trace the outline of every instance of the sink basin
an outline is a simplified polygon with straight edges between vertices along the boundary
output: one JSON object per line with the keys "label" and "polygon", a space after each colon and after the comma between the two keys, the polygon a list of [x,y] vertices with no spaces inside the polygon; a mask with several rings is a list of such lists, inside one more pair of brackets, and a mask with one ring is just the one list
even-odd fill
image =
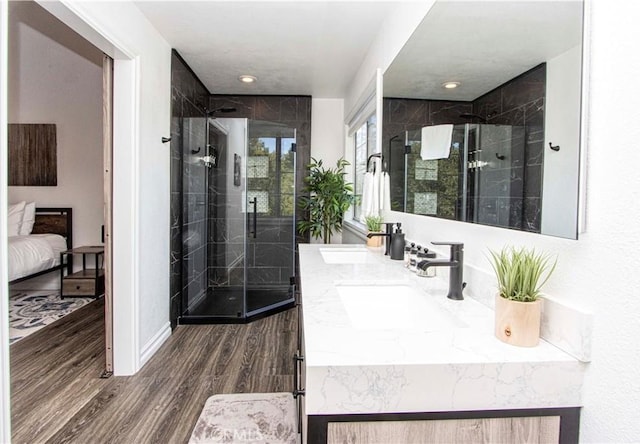
{"label": "sink basin", "polygon": [[357,247],[350,247],[328,248],[320,248],[320,252],[325,263],[330,264],[343,264],[366,263],[368,252],[364,247],[359,246]]}
{"label": "sink basin", "polygon": [[364,330],[381,329],[435,331],[467,327],[467,325],[452,314],[442,309],[435,303],[409,286],[403,285],[383,285],[379,286],[367,285],[340,285],[335,288],[354,328]]}

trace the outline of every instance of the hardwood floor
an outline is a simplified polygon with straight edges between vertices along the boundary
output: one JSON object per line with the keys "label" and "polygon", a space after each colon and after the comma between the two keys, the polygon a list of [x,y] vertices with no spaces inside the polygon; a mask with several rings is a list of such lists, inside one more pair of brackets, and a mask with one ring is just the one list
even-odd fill
{"label": "hardwood floor", "polygon": [[293,391],[293,357],[296,339],[296,310],[291,310],[244,325],[180,325],[170,338],[138,374],[128,377],[99,378],[104,366],[104,336],[103,303],[100,299],[11,346],[12,418],[12,443],[186,443],[207,398],[213,394],[226,393]]}

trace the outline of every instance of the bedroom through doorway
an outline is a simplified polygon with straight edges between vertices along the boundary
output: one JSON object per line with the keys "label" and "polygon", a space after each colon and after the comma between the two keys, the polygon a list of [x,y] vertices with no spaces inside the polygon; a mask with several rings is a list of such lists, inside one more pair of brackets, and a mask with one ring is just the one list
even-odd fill
{"label": "bedroom through doorway", "polygon": [[[9,135],[8,164],[9,168],[8,199],[10,206],[17,205],[18,209],[13,211],[18,230],[15,237],[22,243],[38,241],[36,259],[23,252],[37,247],[15,247],[19,259],[12,259],[13,241],[9,241],[9,280],[11,329],[19,330],[11,344],[30,333],[54,327],[59,319],[100,299],[104,299],[105,325],[104,373],[94,376],[109,376],[113,371],[112,332],[112,249],[111,245],[112,193],[113,60],[34,1],[10,1],[8,5],[8,109]],[[46,135],[46,152],[42,151],[42,134]],[[15,150],[21,151],[23,155],[18,157]]]}

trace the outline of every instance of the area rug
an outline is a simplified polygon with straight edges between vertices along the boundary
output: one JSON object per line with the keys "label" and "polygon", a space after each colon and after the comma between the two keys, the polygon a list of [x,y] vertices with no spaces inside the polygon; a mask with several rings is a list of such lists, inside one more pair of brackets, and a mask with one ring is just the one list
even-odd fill
{"label": "area rug", "polygon": [[250,393],[246,394],[231,394],[215,395],[208,398],[189,440],[189,444],[220,443],[236,443],[240,442],[282,444],[295,444],[298,440],[295,402],[291,393]]}
{"label": "area rug", "polygon": [[10,339],[10,345],[84,306],[93,301],[93,298],[72,298],[60,299],[59,293],[50,291],[28,291],[12,292],[9,301]]}

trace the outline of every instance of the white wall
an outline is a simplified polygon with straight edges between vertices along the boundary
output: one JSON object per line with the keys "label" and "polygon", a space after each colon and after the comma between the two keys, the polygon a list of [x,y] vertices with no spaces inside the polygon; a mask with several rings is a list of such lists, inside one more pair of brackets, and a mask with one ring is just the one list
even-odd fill
{"label": "white wall", "polygon": [[9,31],[9,88],[8,103],[10,123],[55,123],[57,132],[57,186],[52,187],[14,186],[9,187],[9,202],[34,201],[41,207],[73,207],[73,246],[100,244],[103,221],[102,84],[102,53],[87,43],[35,3],[31,2],[10,2],[9,7],[10,20]]}
{"label": "white wall", "polygon": [[[493,280],[486,254],[488,248],[501,248],[504,244],[527,245],[558,255],[560,265],[544,290],[557,298],[592,311],[595,316],[595,328],[591,363],[587,365],[581,426],[581,440],[585,442],[622,442],[637,441],[640,436],[640,411],[636,408],[640,394],[640,381],[637,370],[640,366],[640,321],[640,274],[637,269],[640,262],[640,227],[640,204],[636,193],[640,190],[640,175],[636,172],[640,161],[640,110],[635,99],[640,96],[640,84],[637,80],[640,64],[636,42],[640,40],[640,3],[633,0],[621,0],[613,2],[592,1],[591,23],[590,88],[588,100],[590,108],[588,113],[586,231],[577,241],[393,212],[389,217],[402,222],[408,237],[424,244],[434,240],[455,240],[465,242],[465,280],[469,283],[466,292],[473,294],[493,293]],[[385,67],[386,58],[378,57],[379,66]],[[356,96],[356,86],[363,86],[356,82],[350,94]]]}
{"label": "white wall", "polygon": [[[311,141],[310,154],[312,158],[323,161],[323,165],[328,168],[334,168],[338,159],[345,156],[344,150],[344,100],[331,98],[312,98],[311,126]],[[342,232],[332,234],[332,243],[342,244]],[[322,239],[311,238],[310,243],[323,243]],[[337,131],[336,128],[342,128],[343,131]],[[353,159],[347,159],[352,163]]]}
{"label": "white wall", "polygon": [[324,164],[328,166],[334,167],[338,159],[344,156],[344,133],[336,130],[336,128],[343,128],[344,116],[344,99],[320,98],[312,98],[311,127],[311,157],[317,159],[322,159]]}
{"label": "white wall", "polygon": [[[580,147],[580,108],[581,84],[574,80],[580,78],[581,71],[582,47],[579,45],[547,62],[546,73],[544,167],[541,231],[546,234],[570,238],[575,238],[578,228],[578,195]],[[549,148],[549,144],[560,147],[559,151],[553,151]]]}

